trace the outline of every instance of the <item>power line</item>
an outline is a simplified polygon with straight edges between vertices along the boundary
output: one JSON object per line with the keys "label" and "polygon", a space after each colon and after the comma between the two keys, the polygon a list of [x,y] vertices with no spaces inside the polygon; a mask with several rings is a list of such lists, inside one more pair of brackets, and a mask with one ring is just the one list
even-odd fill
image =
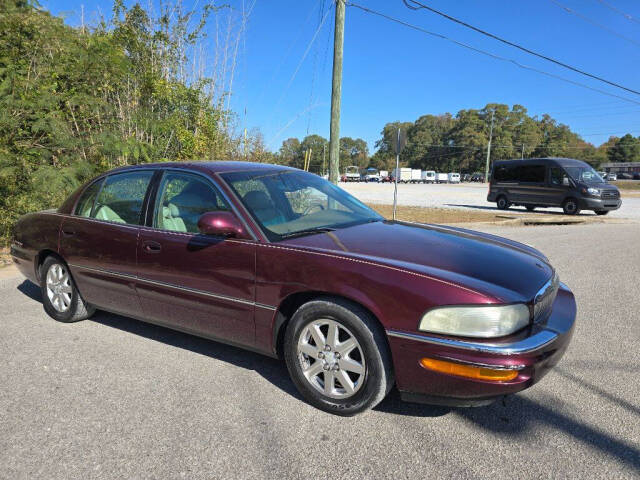
{"label": "power line", "polygon": [[603,90],[547,72],[543,70],[523,64],[515,60],[498,55],[472,46],[440,34],[401,20],[352,2],[348,2],[346,5],[359,9],[367,13],[378,16],[412,29],[450,42],[459,46],[490,57],[494,59],[506,62],[513,64],[522,69],[533,71],[546,76],[577,86],[628,102],[640,105],[640,101],[632,99],[613,93]]}
{"label": "power line", "polygon": [[616,12],[617,13],[618,13],[630,21],[635,22],[640,24],[640,20],[637,19],[631,15],[624,12],[612,5],[603,0],[597,0],[598,2],[611,10]]}
{"label": "power line", "polygon": [[577,17],[595,26],[604,30],[637,46],[640,46],[640,42],[634,40],[621,34],[614,30],[591,19],[568,7],[555,0],[548,0],[552,3],[564,10],[568,13]]}
{"label": "power line", "polygon": [[[440,11],[414,0],[403,0],[404,4],[410,9],[414,10],[425,9],[463,26],[473,30],[483,35],[515,48],[580,74],[610,85],[635,94],[640,95],[640,91],[632,89],[577,68],[548,56],[539,53],[474,26]],[[409,2],[413,4],[418,6],[411,6]]]}

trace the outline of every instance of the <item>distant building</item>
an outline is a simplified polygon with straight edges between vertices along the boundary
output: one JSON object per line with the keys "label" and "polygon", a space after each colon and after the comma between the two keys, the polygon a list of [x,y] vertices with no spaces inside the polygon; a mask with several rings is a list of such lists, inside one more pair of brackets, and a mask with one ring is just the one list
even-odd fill
{"label": "distant building", "polygon": [[615,173],[626,172],[631,173],[640,172],[640,162],[617,162],[613,163],[605,163],[600,165],[600,168],[608,173]]}

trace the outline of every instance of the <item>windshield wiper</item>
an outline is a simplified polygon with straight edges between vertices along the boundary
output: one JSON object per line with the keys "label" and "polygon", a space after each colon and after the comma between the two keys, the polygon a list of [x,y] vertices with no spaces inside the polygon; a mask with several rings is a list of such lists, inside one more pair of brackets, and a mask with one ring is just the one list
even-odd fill
{"label": "windshield wiper", "polygon": [[292,238],[302,236],[315,234],[320,233],[325,233],[337,230],[335,228],[327,227],[317,227],[315,228],[311,228],[283,234],[281,236],[282,239],[288,238]]}

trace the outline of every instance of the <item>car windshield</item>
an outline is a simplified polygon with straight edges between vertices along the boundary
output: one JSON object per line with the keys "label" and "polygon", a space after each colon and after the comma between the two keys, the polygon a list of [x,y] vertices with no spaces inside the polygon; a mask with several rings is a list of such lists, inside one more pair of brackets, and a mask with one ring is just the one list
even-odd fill
{"label": "car windshield", "polygon": [[359,224],[384,220],[380,215],[343,190],[314,174],[295,170],[283,170],[267,172],[261,171],[232,172],[221,175],[238,196],[271,241],[277,241],[290,237],[327,231]]}
{"label": "car windshield", "polygon": [[574,181],[583,183],[592,184],[603,183],[604,181],[600,176],[592,167],[588,166],[564,166],[564,168]]}

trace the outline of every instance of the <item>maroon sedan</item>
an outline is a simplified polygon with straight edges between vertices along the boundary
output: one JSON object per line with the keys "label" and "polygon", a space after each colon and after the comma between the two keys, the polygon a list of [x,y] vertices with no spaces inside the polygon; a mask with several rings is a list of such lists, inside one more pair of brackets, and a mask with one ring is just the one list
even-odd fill
{"label": "maroon sedan", "polygon": [[109,171],[81,187],[59,209],[25,215],[17,224],[11,250],[14,261],[25,276],[41,285],[44,308],[56,321],[71,322],[88,318],[99,308],[285,359],[294,384],[311,404],[328,411],[349,416],[377,405],[395,384],[404,399],[451,405],[483,405],[502,395],[521,391],[539,380],[561,358],[571,338],[576,312],[575,300],[542,253],[528,246],[499,237],[451,227],[387,221],[359,201],[316,175],[290,168],[261,164],[223,162],[143,165]]}

